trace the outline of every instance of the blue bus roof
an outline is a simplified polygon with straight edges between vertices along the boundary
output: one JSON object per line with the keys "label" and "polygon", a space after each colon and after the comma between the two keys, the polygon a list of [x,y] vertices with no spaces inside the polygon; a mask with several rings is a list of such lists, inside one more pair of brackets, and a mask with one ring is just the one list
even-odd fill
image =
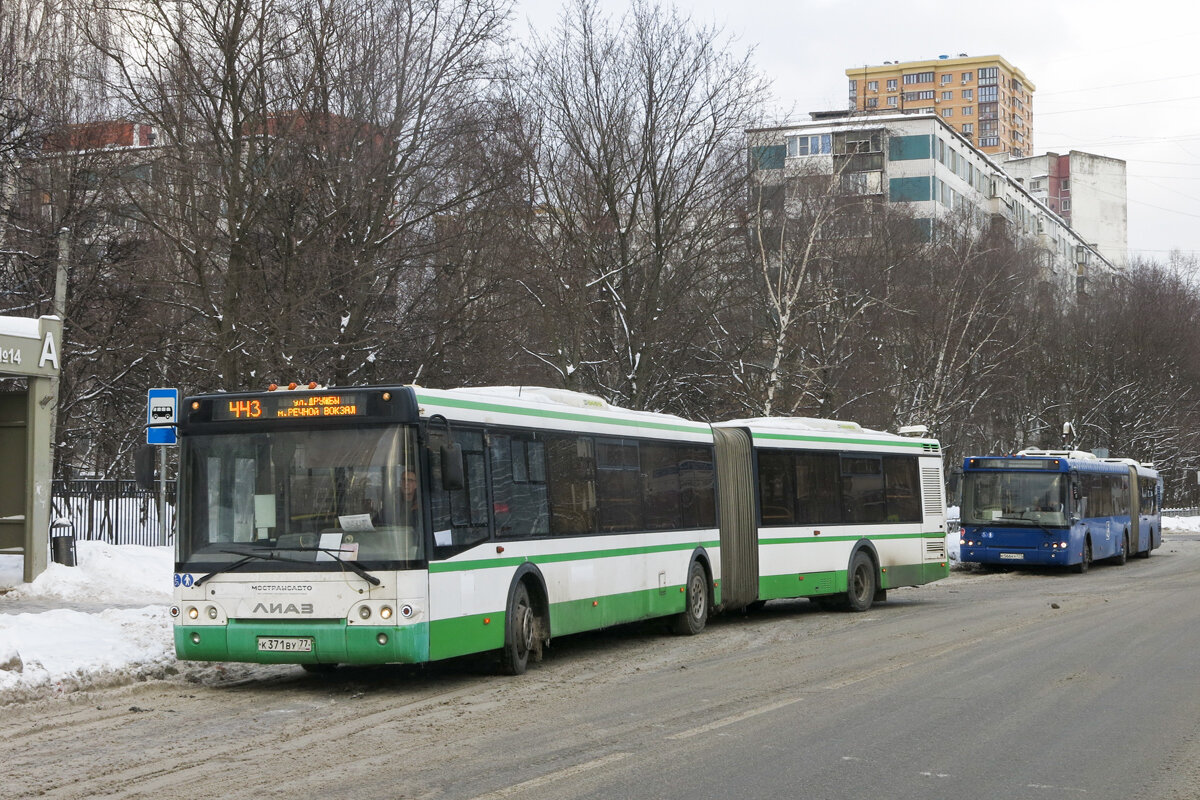
{"label": "blue bus roof", "polygon": [[1030,454],[1023,453],[1011,455],[995,455],[968,457],[964,459],[963,471],[999,471],[1008,470],[1017,471],[1080,472],[1128,474],[1130,464],[1101,460],[1094,457],[1074,457],[1067,455],[1044,453]]}

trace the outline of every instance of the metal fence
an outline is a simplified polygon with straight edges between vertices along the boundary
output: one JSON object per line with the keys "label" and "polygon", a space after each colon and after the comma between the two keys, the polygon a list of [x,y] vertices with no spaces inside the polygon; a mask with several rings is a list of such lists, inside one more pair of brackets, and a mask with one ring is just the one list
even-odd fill
{"label": "metal fence", "polygon": [[[153,546],[161,544],[158,514],[158,493],[141,489],[133,480],[78,479],[69,481],[55,480],[52,486],[52,535],[68,527],[76,539],[104,541],[113,544],[133,544]],[[166,485],[167,502],[164,517],[167,533],[167,543],[173,544],[175,527],[174,482],[169,480]]]}
{"label": "metal fence", "polygon": [[1164,508],[1161,512],[1163,516],[1178,517],[1191,517],[1200,516],[1200,507],[1188,507],[1184,508]]}

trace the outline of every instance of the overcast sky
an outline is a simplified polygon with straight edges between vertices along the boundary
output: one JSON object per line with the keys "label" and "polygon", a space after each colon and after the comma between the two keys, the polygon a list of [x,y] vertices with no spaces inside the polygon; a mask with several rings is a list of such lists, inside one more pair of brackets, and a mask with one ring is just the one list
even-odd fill
{"label": "overcast sky", "polygon": [[[675,5],[701,23],[718,23],[743,48],[753,48],[759,68],[772,80],[778,110],[806,120],[808,111],[845,107],[847,94],[846,68],[894,60],[909,61],[966,53],[972,56],[998,54],[1023,71],[1034,85],[1034,153],[1084,151],[1127,161],[1130,254],[1165,260],[1174,248],[1200,257],[1200,42],[1200,10],[1187,1],[1017,0],[984,4],[932,0],[677,0]],[[545,30],[556,24],[563,0],[516,0],[516,28]],[[604,8],[619,16],[629,7],[629,0],[602,0]]]}

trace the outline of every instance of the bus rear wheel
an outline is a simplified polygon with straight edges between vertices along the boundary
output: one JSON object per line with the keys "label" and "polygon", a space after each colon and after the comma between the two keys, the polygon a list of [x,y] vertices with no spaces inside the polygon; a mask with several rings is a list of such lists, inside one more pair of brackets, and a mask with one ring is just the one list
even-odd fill
{"label": "bus rear wheel", "polygon": [[501,666],[505,673],[511,675],[522,675],[526,670],[529,656],[534,647],[537,626],[527,587],[523,581],[514,588],[506,613],[505,624],[505,642],[502,655]]}
{"label": "bus rear wheel", "polygon": [[1088,570],[1092,557],[1092,551],[1090,539],[1085,539],[1081,561],[1072,567],[1073,571],[1077,574],[1085,574]]}
{"label": "bus rear wheel", "polygon": [[698,561],[692,561],[685,590],[685,609],[673,619],[672,632],[681,635],[695,635],[701,632],[705,627],[709,611],[709,600],[707,574],[703,565]]}
{"label": "bus rear wheel", "polygon": [[868,610],[871,606],[877,590],[877,580],[873,561],[867,553],[861,550],[853,556],[848,576],[847,605],[850,611],[861,612]]}

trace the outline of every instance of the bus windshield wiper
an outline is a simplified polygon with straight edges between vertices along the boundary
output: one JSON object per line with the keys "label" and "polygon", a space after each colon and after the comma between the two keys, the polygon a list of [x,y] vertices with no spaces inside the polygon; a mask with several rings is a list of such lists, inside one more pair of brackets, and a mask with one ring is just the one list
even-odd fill
{"label": "bus windshield wiper", "polygon": [[[231,571],[254,559],[285,561],[299,563],[315,563],[304,559],[289,557],[270,550],[259,552],[250,552],[226,549],[219,551],[244,557],[197,579],[196,585],[200,585],[214,576],[221,573]],[[377,586],[382,582],[355,561],[340,558],[340,550],[317,547],[289,547],[288,550],[300,552],[322,552],[330,555],[332,559],[349,569],[372,585]]]}

